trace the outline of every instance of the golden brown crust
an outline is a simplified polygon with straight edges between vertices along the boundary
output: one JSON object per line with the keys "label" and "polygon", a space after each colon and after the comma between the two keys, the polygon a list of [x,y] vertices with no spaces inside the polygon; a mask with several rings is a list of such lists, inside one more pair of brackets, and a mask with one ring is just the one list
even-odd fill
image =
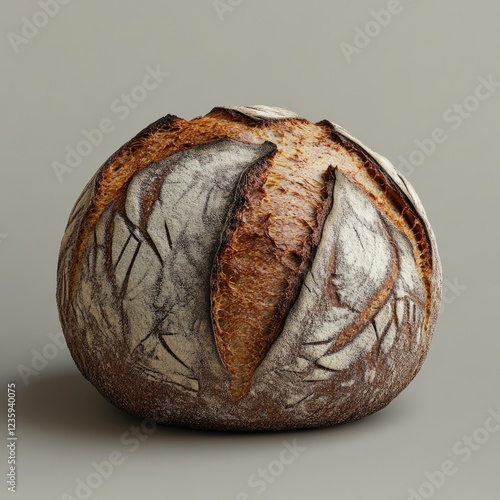
{"label": "golden brown crust", "polygon": [[291,306],[297,297],[305,271],[309,268],[310,262],[320,238],[324,221],[331,208],[333,196],[333,181],[330,171],[322,172],[323,183],[309,183],[311,170],[318,166],[314,157],[307,158],[307,164],[285,160],[279,151],[257,169],[249,171],[239,189],[239,202],[229,220],[214,267],[212,282],[212,316],[214,332],[220,355],[232,377],[231,392],[234,401],[244,396],[249,390],[253,373],[280,332]]}
{"label": "golden brown crust", "polygon": [[[302,118],[271,120],[256,119],[236,110],[215,108],[207,115],[188,121],[169,115],[146,128],[114,154],[102,167],[97,177],[94,201],[83,220],[72,264],[72,286],[77,282],[79,261],[89,235],[103,211],[111,203],[122,206],[127,184],[135,173],[149,165],[179,151],[226,137],[246,142],[274,141],[278,146],[277,154],[268,172],[265,187],[253,179],[242,196],[247,196],[244,220],[239,222],[240,227],[226,236],[226,249],[220,256],[220,269],[226,280],[213,296],[215,305],[223,295],[228,303],[216,307],[214,325],[221,357],[239,388],[232,391],[240,396],[248,390],[251,375],[280,331],[287,311],[296,296],[299,281],[293,286],[288,280],[290,274],[302,277],[304,261],[299,254],[310,245],[304,233],[312,234],[317,226],[315,210],[321,207],[325,185],[321,179],[329,168],[339,168],[356,182],[358,173],[367,174],[384,196],[369,192],[376,204],[382,202],[392,222],[413,239],[423,279],[430,298],[431,293],[428,275],[430,267],[430,246],[419,218],[401,192],[361,148],[333,130],[327,121],[314,124]],[[247,307],[230,302],[241,299],[235,287],[229,287],[233,276],[229,264],[233,260],[232,268],[249,269],[241,263],[253,261],[253,269],[261,269],[259,276],[270,296],[275,296],[259,316],[252,307],[258,299],[258,288],[248,286],[254,278],[252,274],[239,278],[240,285],[249,291]],[[342,348],[369,322],[372,315],[367,312],[343,332],[332,350]],[[144,221],[156,198],[154,188],[143,202]],[[373,305],[382,305],[390,287],[375,295]],[[233,339],[245,339],[241,349],[227,340],[233,335]],[[388,285],[394,284],[395,272],[387,276]],[[308,164],[316,173],[316,177],[304,168]],[[426,308],[428,317],[431,302],[427,299]],[[308,202],[304,196],[310,192],[313,198]],[[252,336],[250,332],[261,330],[260,335]],[[236,249],[231,248],[236,241],[241,246]],[[257,229],[268,231],[258,236]],[[262,337],[261,346],[254,341]],[[217,311],[226,311],[221,317]],[[278,258],[276,252],[284,253]],[[235,295],[228,294],[230,288]]]}
{"label": "golden brown crust", "polygon": [[70,293],[72,297],[78,278],[78,270],[80,261],[89,236],[101,215],[110,203],[116,202],[123,197],[124,192],[123,188],[131,178],[135,172],[148,165],[165,157],[168,153],[164,139],[168,131],[174,131],[184,120],[173,115],[166,115],[145,128],[123,146],[106,161],[96,174],[93,203],[88,207],[78,234],[70,272],[71,279]]}
{"label": "golden brown crust", "polygon": [[[58,303],[63,327],[72,354],[81,371],[115,404],[137,415],[173,424],[225,429],[282,429],[331,425],[359,418],[383,407],[410,382],[425,357],[437,314],[439,260],[427,220],[409,193],[382,168],[375,157],[326,122],[315,124],[279,110],[262,111],[254,108],[216,108],[207,115],[188,121],[170,115],[154,123],[125,145],[103,165],[75,206],[63,244],[58,272]],[[174,186],[182,184],[185,207],[213,207],[212,186],[216,186],[228,199],[213,216],[181,217]],[[240,167],[248,170],[236,187],[241,170],[221,189],[221,167],[235,173],[233,158],[242,158],[241,145],[267,143],[274,145]],[[203,176],[208,162],[200,150],[184,151],[213,143],[209,155],[216,175]],[[349,269],[366,266],[365,278],[375,268],[376,279],[353,281]],[[189,159],[183,177],[174,170],[181,160],[167,157],[180,152]],[[381,223],[362,226],[370,209]],[[365,245],[373,237],[380,242],[381,255]],[[365,239],[358,246],[349,226],[361,231]],[[232,153],[226,140],[238,141],[240,149]],[[367,204],[341,203],[357,196]],[[201,276],[193,287],[186,274]],[[328,238],[327,234],[344,235],[344,239]],[[192,174],[192,161],[202,169]],[[209,241],[210,245],[196,246],[199,240]],[[326,270],[323,279],[317,269]]]}
{"label": "golden brown crust", "polygon": [[[177,152],[196,146],[225,138],[251,143],[261,143],[267,140],[279,143],[279,137],[286,130],[292,130],[301,124],[308,132],[304,146],[312,145],[316,142],[320,149],[320,141],[327,139],[328,133],[302,118],[296,118],[277,121],[259,121],[238,113],[216,107],[210,114],[187,121],[172,115],[168,115],[147,127],[110,157],[100,169],[96,177],[93,203],[87,210],[79,235],[72,261],[71,278],[71,294],[73,294],[78,278],[78,269],[80,260],[89,236],[99,218],[110,203],[117,202],[124,196],[125,189],[133,175],[149,165]],[[324,153],[328,153],[328,147],[322,146]],[[300,151],[296,143],[296,155]],[[273,131],[279,134],[276,138]]]}

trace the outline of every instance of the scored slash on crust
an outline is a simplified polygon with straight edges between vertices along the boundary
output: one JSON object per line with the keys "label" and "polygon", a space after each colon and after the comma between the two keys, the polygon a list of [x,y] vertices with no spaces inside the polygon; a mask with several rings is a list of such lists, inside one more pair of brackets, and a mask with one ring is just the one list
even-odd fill
{"label": "scored slash on crust", "polygon": [[[332,205],[334,180],[333,173],[329,168],[323,175],[323,184],[315,185],[315,191],[308,187],[306,181],[307,169],[298,170],[296,166],[280,159],[280,151],[275,149],[263,162],[248,170],[243,177],[239,187],[237,201],[230,215],[215,262],[212,278],[212,291],[211,295],[213,328],[218,349],[222,360],[231,375],[231,398],[236,401],[242,398],[249,390],[254,372],[281,331],[289,311],[299,292],[303,276],[309,266],[320,237],[324,221]],[[272,190],[273,182],[278,179],[298,190],[303,200],[311,203],[310,212],[301,214],[299,209],[292,204],[287,205],[288,190]],[[274,217],[275,212],[269,208],[277,205],[281,212],[280,217]],[[272,168],[281,161],[281,168]]]}

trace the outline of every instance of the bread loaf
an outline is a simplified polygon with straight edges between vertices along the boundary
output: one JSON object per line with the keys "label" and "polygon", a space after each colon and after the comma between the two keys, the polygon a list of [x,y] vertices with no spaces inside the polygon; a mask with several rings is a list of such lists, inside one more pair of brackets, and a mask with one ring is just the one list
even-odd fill
{"label": "bread loaf", "polygon": [[407,386],[423,364],[435,328],[441,297],[441,267],[433,233],[416,192],[386,159],[371,151],[340,127],[326,120],[315,124],[279,107],[216,107],[207,115],[187,121],[169,114],[146,128],[105,162],[85,188],[70,216],[59,255],[57,298],[62,327],[71,353],[82,374],[112,403],[134,415],[168,424],[226,430],[271,430],[328,426],[354,420],[383,408]]}

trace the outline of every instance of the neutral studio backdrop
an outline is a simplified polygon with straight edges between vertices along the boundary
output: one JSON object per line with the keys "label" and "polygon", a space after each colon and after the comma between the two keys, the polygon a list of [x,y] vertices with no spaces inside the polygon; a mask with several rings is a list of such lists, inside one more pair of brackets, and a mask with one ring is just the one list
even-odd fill
{"label": "neutral studio backdrop", "polygon": [[[21,0],[4,4],[1,18],[0,271],[2,438],[6,444],[7,383],[17,383],[17,499],[89,498],[218,500],[327,498],[393,500],[426,498],[495,500],[500,492],[500,427],[493,421],[500,411],[498,216],[500,112],[500,4],[493,0],[424,2],[415,0],[307,1],[276,0],[118,1]],[[168,113],[190,119],[220,105],[268,104],[288,108],[315,122],[325,118],[340,124],[401,169],[419,193],[436,234],[444,269],[444,307],[426,363],[412,384],[382,412],[352,424],[323,430],[264,434],[222,434],[161,427],[132,441],[130,434],[141,422],[114,408],[79,374],[67,350],[56,343],[60,329],[55,302],[55,277],[58,248],[70,210],[87,181],[108,156],[145,126]],[[94,469],[116,451],[123,460],[105,475]],[[85,149],[85,134],[105,123],[102,139]],[[293,461],[279,462],[287,442],[297,450]],[[7,447],[1,446],[1,473],[7,472]],[[0,499],[13,496],[2,481]],[[142,82],[151,71],[156,76],[145,89]],[[68,160],[68,150],[83,153]]]}

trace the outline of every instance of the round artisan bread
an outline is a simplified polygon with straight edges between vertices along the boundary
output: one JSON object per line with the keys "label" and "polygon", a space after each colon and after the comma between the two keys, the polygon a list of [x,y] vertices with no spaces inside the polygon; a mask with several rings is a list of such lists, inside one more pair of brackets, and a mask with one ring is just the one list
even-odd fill
{"label": "round artisan bread", "polygon": [[408,385],[423,363],[434,331],[441,298],[441,268],[435,240],[423,208],[413,189],[386,159],[369,150],[340,127],[326,120],[315,124],[279,107],[217,107],[207,115],[189,121],[169,115],[155,122],[116,152],[96,173],[79,198],[69,218],[59,257],[57,298],[62,326],[72,355],[80,371],[110,402],[137,416],[169,424],[228,430],[271,430],[327,426],[358,419],[384,407]]}

